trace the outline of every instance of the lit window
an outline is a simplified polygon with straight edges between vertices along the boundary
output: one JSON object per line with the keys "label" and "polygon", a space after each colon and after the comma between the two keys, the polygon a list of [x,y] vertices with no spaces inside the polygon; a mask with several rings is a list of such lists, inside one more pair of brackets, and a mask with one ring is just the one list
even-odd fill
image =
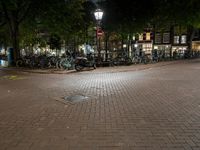
{"label": "lit window", "polygon": [[143,34],[140,34],[139,37],[139,41],[143,41]]}
{"label": "lit window", "polygon": [[134,36],[132,38],[134,42],[136,39],[136,37]]}
{"label": "lit window", "polygon": [[179,36],[174,36],[174,44],[179,44]]}
{"label": "lit window", "polygon": [[187,40],[187,36],[186,35],[182,35],[181,38],[181,44],[186,44]]}
{"label": "lit window", "polygon": [[151,40],[151,37],[149,32],[147,33],[146,34],[146,40]]}
{"label": "lit window", "polygon": [[152,44],[143,44],[142,47],[143,51],[145,51],[147,53],[151,53],[152,49]]}

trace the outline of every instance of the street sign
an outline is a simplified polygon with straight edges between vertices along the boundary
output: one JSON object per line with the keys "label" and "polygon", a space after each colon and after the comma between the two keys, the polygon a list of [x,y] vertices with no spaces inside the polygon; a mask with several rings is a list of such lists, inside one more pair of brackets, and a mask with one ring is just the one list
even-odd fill
{"label": "street sign", "polygon": [[97,36],[102,36],[104,32],[103,31],[102,29],[98,27],[97,30]]}

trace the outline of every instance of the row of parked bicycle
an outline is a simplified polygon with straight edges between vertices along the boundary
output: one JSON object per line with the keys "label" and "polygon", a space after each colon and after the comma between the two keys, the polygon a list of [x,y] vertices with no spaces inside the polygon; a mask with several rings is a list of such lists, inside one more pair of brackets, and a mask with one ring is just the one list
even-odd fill
{"label": "row of parked bicycle", "polygon": [[129,57],[126,53],[119,56],[111,60],[111,64],[114,65],[121,65],[138,64],[142,63],[145,64],[152,63],[156,63],[160,61],[164,61],[173,60],[182,59],[195,58],[200,56],[200,53],[192,53],[184,52],[186,53],[179,55],[181,54],[173,53],[173,54],[171,57],[170,54],[159,54],[155,53],[149,54],[141,53],[143,54],[136,54],[131,57]]}
{"label": "row of parked bicycle", "polygon": [[[56,56],[52,56],[40,55],[39,56],[35,55],[29,56],[25,56],[16,61],[16,66],[18,67],[37,68],[48,68],[67,69],[76,69],[77,64],[77,60],[78,58],[80,63],[80,59],[85,61],[81,61],[82,65],[87,66],[91,66],[86,64],[92,64],[93,67],[93,63],[99,65],[104,66],[104,64],[107,64],[107,66],[124,65],[136,64],[143,63],[145,64],[150,63],[154,63],[165,60],[174,59],[179,59],[182,57],[174,56],[172,58],[155,55],[136,55],[132,57],[127,57],[129,56],[125,54],[117,56],[113,59],[111,59],[111,58],[106,61],[100,60],[98,58],[93,55],[89,55],[85,57],[75,57],[71,55],[65,55],[61,57]],[[184,58],[188,58],[199,57],[199,53],[198,55],[190,55],[188,54],[183,57]]]}
{"label": "row of parked bicycle", "polygon": [[71,69],[73,66],[73,61],[74,61],[73,57],[64,56],[62,57],[54,56],[38,55],[40,56],[34,55],[30,56],[26,56],[22,57],[18,60],[16,62],[16,66],[19,67],[36,68],[49,68],[66,69]]}

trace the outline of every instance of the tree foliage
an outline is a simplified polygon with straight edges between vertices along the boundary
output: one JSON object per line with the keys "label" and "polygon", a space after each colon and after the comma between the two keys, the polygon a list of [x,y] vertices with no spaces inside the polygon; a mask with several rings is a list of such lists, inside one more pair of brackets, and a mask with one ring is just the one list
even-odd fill
{"label": "tree foliage", "polygon": [[[9,33],[11,41],[11,45],[15,51],[15,59],[19,58],[19,51],[20,49],[19,44],[21,40],[28,39],[33,36],[38,34],[41,30],[46,30],[50,34],[57,33],[60,37],[64,38],[69,36],[74,33],[78,32],[82,18],[82,6],[83,0],[58,0],[60,1],[54,0],[1,0],[0,5],[0,19],[1,17],[0,25],[1,29],[5,29]],[[6,25],[9,28],[5,28]]]}
{"label": "tree foliage", "polygon": [[153,18],[155,23],[157,23],[161,25],[168,24],[176,24],[184,26],[188,26],[189,25],[198,27],[200,22],[200,5],[199,0],[162,0],[160,1],[158,0],[157,3],[159,7],[158,8],[156,11],[156,15]]}
{"label": "tree foliage", "polygon": [[200,5],[199,0],[143,0],[122,0],[124,1],[118,0],[106,0],[99,5],[104,9],[105,13],[104,18],[104,23],[107,29],[115,31],[120,30],[124,33],[133,31],[137,31],[141,30],[146,26],[149,24],[159,24],[163,26],[165,25],[174,24],[191,25],[198,26],[200,21]]}
{"label": "tree foliage", "polygon": [[[1,35],[0,39],[11,45],[15,50],[15,59],[19,57],[20,41],[33,43],[39,40],[48,41],[47,35],[58,35],[63,40],[69,40],[77,38],[84,42],[88,40],[88,29],[92,29],[95,22],[93,14],[96,7],[95,4],[90,1],[82,0],[11,0],[0,0],[0,31]],[[144,27],[153,24],[162,27],[176,24],[185,26],[192,25],[190,26],[200,27],[200,5],[199,0],[127,0],[106,0],[98,2],[98,6],[104,10],[104,16],[102,22],[103,29],[107,33],[115,32],[120,35],[122,39],[127,38],[129,34],[142,31]],[[38,37],[41,32],[49,34]]]}
{"label": "tree foliage", "polygon": [[57,49],[55,50],[61,49],[61,40],[59,36],[55,34],[53,34],[50,36],[49,43],[51,49]]}

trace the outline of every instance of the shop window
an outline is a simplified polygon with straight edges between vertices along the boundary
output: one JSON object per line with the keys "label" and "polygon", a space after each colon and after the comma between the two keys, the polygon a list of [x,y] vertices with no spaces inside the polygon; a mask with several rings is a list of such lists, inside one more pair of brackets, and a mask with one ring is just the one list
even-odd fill
{"label": "shop window", "polygon": [[174,44],[179,44],[179,36],[174,36]]}
{"label": "shop window", "polygon": [[151,53],[152,49],[152,44],[143,44],[142,48],[144,49],[142,50],[148,53]]}
{"label": "shop window", "polygon": [[187,42],[187,36],[186,35],[182,35],[181,38],[181,44],[186,44]]}
{"label": "shop window", "polygon": [[143,34],[140,34],[139,37],[139,41],[143,41]]}

